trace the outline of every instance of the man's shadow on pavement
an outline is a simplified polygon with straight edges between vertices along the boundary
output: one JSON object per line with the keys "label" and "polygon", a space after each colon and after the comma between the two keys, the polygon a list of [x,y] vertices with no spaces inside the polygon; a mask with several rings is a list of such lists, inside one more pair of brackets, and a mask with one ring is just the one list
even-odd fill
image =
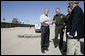
{"label": "man's shadow on pavement", "polygon": [[84,53],[84,42],[81,42],[80,40],[80,50],[83,55]]}
{"label": "man's shadow on pavement", "polygon": [[[61,50],[59,43],[60,40],[58,40],[58,43],[59,49],[62,54],[62,55],[66,55],[66,43],[67,42],[63,41],[63,45]],[[53,41],[53,45],[54,43],[54,39],[52,39]]]}
{"label": "man's shadow on pavement", "polygon": [[22,35],[17,35],[17,37],[22,38],[40,38],[42,36],[40,35],[36,35],[28,34],[24,34]]}

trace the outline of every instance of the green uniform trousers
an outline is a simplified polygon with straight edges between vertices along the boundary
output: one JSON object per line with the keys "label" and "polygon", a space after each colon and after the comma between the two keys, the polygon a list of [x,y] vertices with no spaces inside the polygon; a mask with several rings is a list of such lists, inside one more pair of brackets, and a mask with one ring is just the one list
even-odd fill
{"label": "green uniform trousers", "polygon": [[55,34],[54,45],[57,46],[58,44],[58,34],[60,34],[60,38],[59,45],[60,49],[63,45],[63,34],[64,34],[63,30],[63,26],[62,25],[60,26],[56,26],[55,29]]}

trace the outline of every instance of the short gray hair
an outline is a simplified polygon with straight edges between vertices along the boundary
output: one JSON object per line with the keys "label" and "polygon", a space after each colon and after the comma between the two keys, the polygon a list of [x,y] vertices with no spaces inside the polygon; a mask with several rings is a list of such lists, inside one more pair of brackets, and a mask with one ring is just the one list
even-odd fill
{"label": "short gray hair", "polygon": [[56,8],[56,10],[59,9],[60,11],[60,8]]}
{"label": "short gray hair", "polygon": [[50,11],[48,10],[50,9],[45,8],[44,12],[46,10]]}
{"label": "short gray hair", "polygon": [[70,3],[74,2],[75,4],[79,4],[79,1],[70,1]]}

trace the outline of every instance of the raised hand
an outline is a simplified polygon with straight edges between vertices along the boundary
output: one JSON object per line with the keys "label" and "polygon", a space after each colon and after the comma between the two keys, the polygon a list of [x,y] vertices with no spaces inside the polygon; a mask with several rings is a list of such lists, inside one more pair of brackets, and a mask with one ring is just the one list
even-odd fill
{"label": "raised hand", "polygon": [[54,20],[51,22],[56,23],[56,21]]}
{"label": "raised hand", "polygon": [[68,35],[69,38],[73,38],[73,36],[72,35]]}

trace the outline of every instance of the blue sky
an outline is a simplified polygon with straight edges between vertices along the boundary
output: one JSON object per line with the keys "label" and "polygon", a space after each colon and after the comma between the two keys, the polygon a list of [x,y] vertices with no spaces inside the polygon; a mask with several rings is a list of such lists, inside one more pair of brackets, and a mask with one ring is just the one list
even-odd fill
{"label": "blue sky", "polygon": [[[40,22],[40,14],[41,16],[44,12],[44,9],[47,8],[49,9],[49,13],[48,16],[52,19],[55,14],[55,10],[56,8],[60,8],[61,12],[62,13],[66,15],[67,13],[67,9],[69,1],[1,1],[1,20],[3,23],[3,17],[5,17],[5,22],[11,22],[13,18],[17,18],[18,20],[19,21],[24,22],[26,24],[35,24]],[[84,1],[80,1],[79,5],[82,9],[84,13]]]}

